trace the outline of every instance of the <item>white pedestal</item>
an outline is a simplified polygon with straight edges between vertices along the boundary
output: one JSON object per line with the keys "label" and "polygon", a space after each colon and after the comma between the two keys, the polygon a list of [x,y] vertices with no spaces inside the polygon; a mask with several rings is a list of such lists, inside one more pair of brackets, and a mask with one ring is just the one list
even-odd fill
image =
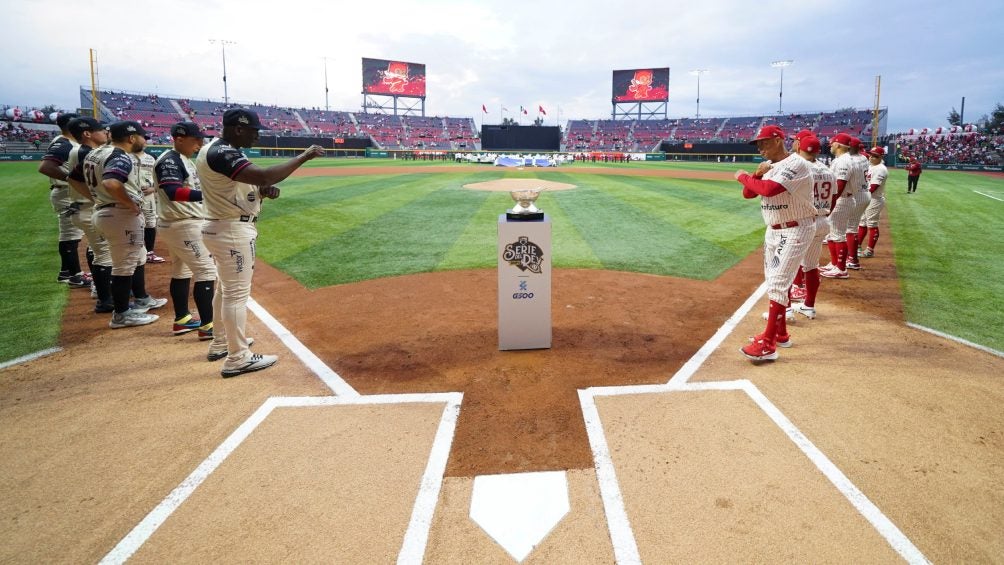
{"label": "white pedestal", "polygon": [[551,312],[551,219],[546,214],[541,221],[510,221],[501,213],[498,222],[498,329],[499,350],[539,349],[551,347],[552,337]]}

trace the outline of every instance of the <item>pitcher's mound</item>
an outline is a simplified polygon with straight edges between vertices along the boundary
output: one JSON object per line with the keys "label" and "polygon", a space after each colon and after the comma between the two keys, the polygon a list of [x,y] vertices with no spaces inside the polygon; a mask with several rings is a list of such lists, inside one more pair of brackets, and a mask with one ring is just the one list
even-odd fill
{"label": "pitcher's mound", "polygon": [[574,189],[577,185],[532,178],[520,179],[508,178],[510,179],[500,179],[464,185],[464,188],[475,190],[506,192],[513,190],[539,188],[543,188],[547,191],[554,191]]}

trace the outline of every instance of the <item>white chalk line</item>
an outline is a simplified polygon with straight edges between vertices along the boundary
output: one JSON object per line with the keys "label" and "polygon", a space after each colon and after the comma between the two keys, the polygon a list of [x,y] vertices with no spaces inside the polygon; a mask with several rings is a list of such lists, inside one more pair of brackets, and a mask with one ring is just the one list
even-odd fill
{"label": "white chalk line", "polygon": [[1004,199],[988,194],[975,190],[972,191],[974,192],[981,195],[998,201],[1004,202]]}
{"label": "white chalk line", "polygon": [[248,307],[281,341],[337,395],[324,397],[270,397],[137,525],[101,560],[101,564],[120,564],[126,562],[156,531],[168,518],[277,407],[292,407],[445,402],[444,409],[422,477],[398,559],[401,564],[422,563],[452,443],[463,395],[459,392],[442,393],[381,395],[362,396],[322,361],[258,303],[249,298]]}
{"label": "white chalk line", "polygon": [[920,325],[909,322],[905,323],[909,327],[930,333],[937,336],[966,346],[980,350],[995,356],[1004,358],[1004,352],[999,351],[970,341]]}
{"label": "white chalk line", "polygon": [[0,363],[0,371],[9,367],[28,362],[62,351],[62,347],[53,347],[22,356],[2,363]]}
{"label": "white chalk line", "polygon": [[312,371],[336,394],[340,396],[359,396],[357,392],[333,370],[322,361],[277,320],[259,304],[254,299],[248,298],[248,308]]}
{"label": "white chalk line", "polygon": [[665,384],[590,388],[578,391],[606,517],[617,563],[622,565],[640,563],[640,556],[624,503],[602,424],[594,398],[600,396],[719,390],[743,390],[757,405],[789,438],[887,542],[900,555],[910,564],[925,564],[930,563],[920,550],[789,420],[748,380],[689,383],[691,377],[752,309],[766,291],[766,283],[755,291],[692,358]]}

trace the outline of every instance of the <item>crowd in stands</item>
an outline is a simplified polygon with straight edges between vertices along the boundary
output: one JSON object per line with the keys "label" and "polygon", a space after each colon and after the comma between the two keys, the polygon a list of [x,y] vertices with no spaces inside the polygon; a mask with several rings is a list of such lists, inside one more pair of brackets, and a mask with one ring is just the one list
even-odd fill
{"label": "crowd in stands", "polygon": [[999,166],[1004,162],[1004,135],[990,135],[972,132],[974,133],[954,133],[923,135],[897,134],[890,139],[896,143],[899,161],[908,161],[914,157],[924,164],[953,164],[962,163],[978,165]]}

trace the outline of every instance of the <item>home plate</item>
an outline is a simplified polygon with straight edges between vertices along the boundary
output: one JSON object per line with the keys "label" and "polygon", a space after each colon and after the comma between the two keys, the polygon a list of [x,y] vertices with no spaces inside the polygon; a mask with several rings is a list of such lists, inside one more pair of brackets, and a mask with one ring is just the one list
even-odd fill
{"label": "home plate", "polygon": [[566,475],[564,471],[476,476],[474,480],[470,514],[470,518],[476,523],[517,561],[522,562],[529,554],[563,518],[570,510]]}

